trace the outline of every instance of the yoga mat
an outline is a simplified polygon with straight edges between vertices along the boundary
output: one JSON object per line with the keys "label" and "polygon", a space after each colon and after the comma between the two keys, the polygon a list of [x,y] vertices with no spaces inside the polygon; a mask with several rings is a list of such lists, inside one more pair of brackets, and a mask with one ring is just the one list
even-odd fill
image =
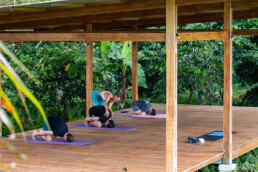
{"label": "yoga mat", "polygon": [[48,142],[40,138],[36,138],[35,142],[32,138],[24,140],[27,142],[31,142],[44,143],[60,144],[76,145],[85,145],[93,143],[95,143],[95,141],[87,141],[79,140],[75,140],[72,142],[67,142],[62,139],[54,140],[50,142]]}
{"label": "yoga mat", "polygon": [[132,115],[133,117],[144,118],[166,118],[166,114],[156,114],[155,116],[149,115]]}
{"label": "yoga mat", "polygon": [[166,118],[166,114],[156,114],[155,116],[149,115],[135,115],[124,113],[120,114],[117,115],[119,116],[129,116],[141,118]]}
{"label": "yoga mat", "polygon": [[[202,138],[206,141],[215,141],[220,139],[223,138],[223,131],[215,131],[211,132],[207,134],[203,135],[197,138]],[[235,134],[236,132],[237,131],[233,131],[232,134]]]}
{"label": "yoga mat", "polygon": [[118,116],[133,116],[131,114],[125,113],[120,113],[122,114],[118,114]]}
{"label": "yoga mat", "polygon": [[101,129],[105,129],[120,130],[131,130],[136,128],[138,127],[124,126],[117,126],[113,128],[102,127],[100,128],[93,126],[86,127],[84,124],[79,124],[71,127],[87,128],[92,128]]}

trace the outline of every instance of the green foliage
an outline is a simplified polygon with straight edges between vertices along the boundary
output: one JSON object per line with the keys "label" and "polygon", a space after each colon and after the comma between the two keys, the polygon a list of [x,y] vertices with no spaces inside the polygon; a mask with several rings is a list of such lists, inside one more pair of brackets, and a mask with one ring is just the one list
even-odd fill
{"label": "green foliage", "polygon": [[234,171],[241,172],[247,171],[250,172],[257,172],[258,170],[258,148],[255,149],[235,159],[233,162],[234,163],[237,165],[237,169]]}

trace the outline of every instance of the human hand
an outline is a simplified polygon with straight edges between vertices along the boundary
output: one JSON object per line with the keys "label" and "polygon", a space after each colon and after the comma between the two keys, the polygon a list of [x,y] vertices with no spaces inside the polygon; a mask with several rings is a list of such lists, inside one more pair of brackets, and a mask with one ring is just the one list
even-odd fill
{"label": "human hand", "polygon": [[109,111],[106,111],[105,114],[106,117],[109,117]]}

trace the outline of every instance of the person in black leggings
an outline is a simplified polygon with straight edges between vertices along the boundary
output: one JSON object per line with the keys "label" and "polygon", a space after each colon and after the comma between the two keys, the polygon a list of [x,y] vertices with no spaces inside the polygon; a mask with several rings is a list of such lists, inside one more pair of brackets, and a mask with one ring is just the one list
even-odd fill
{"label": "person in black leggings", "polygon": [[93,125],[97,127],[103,127],[114,128],[115,126],[115,124],[113,120],[112,119],[112,113],[109,109],[109,116],[107,116],[105,115],[106,111],[105,107],[101,105],[97,105],[99,106],[94,106],[89,109],[89,113],[90,117],[87,117],[85,120],[85,125],[88,126]]}

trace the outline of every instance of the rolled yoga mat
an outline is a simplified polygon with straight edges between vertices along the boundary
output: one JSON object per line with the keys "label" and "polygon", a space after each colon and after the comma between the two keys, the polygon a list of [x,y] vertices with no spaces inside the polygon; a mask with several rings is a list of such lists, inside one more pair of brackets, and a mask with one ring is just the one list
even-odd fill
{"label": "rolled yoga mat", "polygon": [[44,143],[58,144],[62,144],[75,145],[85,145],[95,143],[95,141],[87,141],[79,140],[75,140],[72,142],[66,142],[66,141],[62,139],[54,140],[50,142],[48,142],[40,138],[36,138],[35,142],[32,138],[24,140],[27,142],[31,142]]}
{"label": "rolled yoga mat", "polygon": [[102,127],[100,128],[93,126],[86,127],[84,124],[79,124],[71,127],[87,128],[92,128],[101,129],[105,129],[120,130],[131,130],[136,128],[138,127],[124,126],[116,126],[113,128]]}

